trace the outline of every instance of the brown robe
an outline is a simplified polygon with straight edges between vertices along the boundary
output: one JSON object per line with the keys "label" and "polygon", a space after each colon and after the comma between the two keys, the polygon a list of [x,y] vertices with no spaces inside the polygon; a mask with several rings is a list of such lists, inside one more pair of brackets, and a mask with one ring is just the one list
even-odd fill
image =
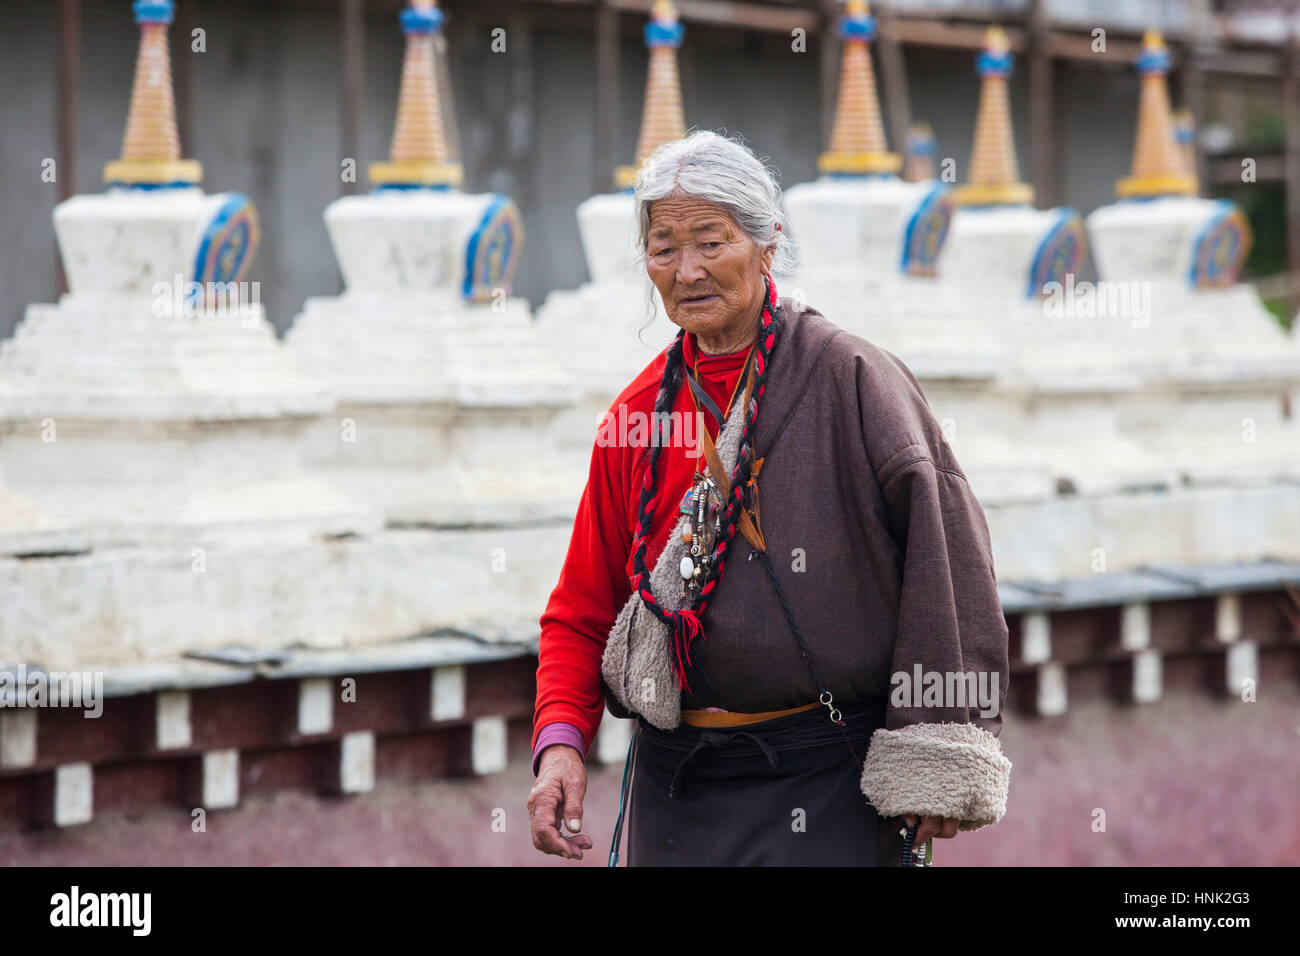
{"label": "brown robe", "polygon": [[[895,355],[842,329],[811,308],[798,312],[783,298],[783,326],[757,420],[755,448],[764,463],[758,483],[762,528],[773,565],[813,660],[837,703],[891,694],[891,675],[900,672],[981,672],[998,678],[998,715],[980,716],[979,707],[888,707],[887,729],[923,722],[968,722],[997,735],[1008,679],[1008,631],[998,598],[987,520],[913,374]],[[745,713],[777,710],[811,702],[819,693],[784,616],[772,584],[748,541],[737,534],[722,582],[703,618],[706,637],[695,648],[711,681],[709,700],[683,695],[682,708],[716,707]]]}
{"label": "brown robe", "polygon": [[[782,299],[782,324],[757,419],[754,454],[764,462],[757,484],[762,531],[777,578],[812,659],[836,705],[855,721],[885,701],[883,723],[876,723],[858,782],[879,818],[860,815],[849,801],[836,810],[847,829],[831,841],[876,839],[876,863],[896,861],[899,843],[892,819],[908,813],[955,818],[964,831],[995,823],[1004,815],[1011,767],[998,744],[1008,680],[1008,629],[999,603],[989,532],[984,515],[913,374],[897,356],[836,326],[819,313]],[[710,681],[706,697],[682,692],[681,707],[754,713],[795,707],[817,699],[820,691],[793,635],[772,581],[749,541],[736,534],[721,583],[702,619],[705,636],[692,647]],[[704,821],[691,839],[708,846],[726,836],[718,853],[741,860],[757,846],[728,808],[727,798],[683,813],[643,787],[657,801],[638,837],[668,860],[686,819]],[[643,624],[612,631],[602,668],[611,710],[625,717],[644,675],[666,672],[666,644]],[[997,703],[985,713],[978,698],[951,699],[959,674],[982,682]],[[906,693],[896,682],[901,674],[911,683],[923,675],[938,676],[949,698],[927,696],[924,679]],[[674,708],[643,702],[656,728],[668,729],[679,720]],[[836,747],[824,774],[834,774],[842,756]],[[624,612],[635,612],[640,599],[634,594]]]}

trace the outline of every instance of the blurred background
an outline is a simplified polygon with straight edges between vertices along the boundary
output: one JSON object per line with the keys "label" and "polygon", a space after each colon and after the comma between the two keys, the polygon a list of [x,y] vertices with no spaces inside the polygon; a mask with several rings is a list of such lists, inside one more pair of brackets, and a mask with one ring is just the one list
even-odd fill
{"label": "blurred background", "polygon": [[[464,193],[509,195],[522,229],[508,330],[486,345],[486,313],[405,287],[352,306],[340,261],[365,249],[333,242],[321,213],[337,199],[367,194],[365,165],[388,155],[407,50],[396,0],[177,0],[168,36],[180,154],[201,160],[207,189],[240,191],[257,208],[261,245],[239,277],[260,283],[268,335],[248,347],[203,341],[221,359],[197,374],[178,345],[180,372],[101,370],[95,354],[131,297],[116,287],[98,316],[95,279],[77,296],[51,224],[58,203],[104,189],[103,165],[120,154],[141,37],[126,0],[3,0],[0,77],[0,336],[19,341],[30,303],[62,303],[27,323],[82,316],[95,331],[78,347],[74,330],[0,364],[0,476],[0,531],[0,666],[100,673],[108,704],[93,722],[71,709],[0,708],[0,862],[38,865],[303,864],[564,865],[532,850],[526,821],[538,618],[560,566],[591,443],[581,428],[554,438],[577,398],[556,357],[532,362],[549,333],[531,317],[555,293],[595,282],[575,210],[590,197],[615,192],[615,171],[638,153],[648,65],[645,0],[444,0],[434,65],[448,157],[462,166]],[[1266,367],[1277,467],[1245,477],[1197,478],[1193,462],[1157,492],[1135,480],[1096,492],[1128,509],[1064,511],[982,493],[1001,555],[1062,525],[1075,528],[1081,551],[1121,526],[1168,543],[1115,565],[1104,583],[1054,564],[1026,574],[1029,558],[998,573],[1012,638],[1012,689],[1001,742],[1014,764],[1011,805],[1002,824],[937,845],[935,865],[1294,865],[1300,862],[1300,454],[1291,407],[1299,380],[1292,318],[1300,309],[1300,4],[1291,0],[898,0],[874,4],[873,70],[889,146],[903,154],[920,124],[932,131],[934,163],[953,157],[963,180],[982,86],[973,62],[998,24],[1016,61],[1009,83],[1014,150],[1037,207],[1106,208],[1133,158],[1144,32],[1158,29],[1168,49],[1171,105],[1189,113],[1188,161],[1201,197],[1234,201],[1254,236],[1240,273],[1273,323],[1234,383]],[[815,180],[834,125],[843,49],[840,2],[677,0],[686,36],[676,53],[687,126],[741,133],[789,186]],[[480,325],[448,325],[470,370],[493,378],[494,397],[380,395],[386,369],[398,380],[420,362],[446,376],[444,338],[408,348],[410,328],[328,340],[374,378],[303,377],[271,355],[314,297],[338,297],[353,331],[390,300],[394,313],[469,316]],[[626,731],[607,715],[608,736],[592,747],[585,825],[596,845],[583,863],[603,866],[617,806]],[[386,429],[384,441],[347,460],[304,450],[304,466],[284,450],[333,442],[339,419]],[[533,442],[569,444],[551,479],[497,476]],[[1150,517],[1172,497],[1204,495],[1195,518]],[[138,233],[96,231],[93,248],[122,272],[113,247]],[[1052,471],[1050,486],[1073,506],[1092,492]],[[40,449],[52,421],[62,430],[57,460]],[[944,400],[952,375],[919,377]],[[1188,404],[1172,428],[1194,429],[1199,406]],[[1064,418],[1062,444],[1091,419]],[[338,170],[351,158],[363,172],[350,182]],[[1262,690],[1243,704],[1242,679]],[[1078,277],[1098,276],[1089,256]]]}

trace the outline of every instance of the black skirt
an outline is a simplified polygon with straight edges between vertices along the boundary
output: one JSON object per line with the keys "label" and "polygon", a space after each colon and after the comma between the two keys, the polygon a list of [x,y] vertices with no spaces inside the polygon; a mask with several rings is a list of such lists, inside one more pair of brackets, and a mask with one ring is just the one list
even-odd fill
{"label": "black skirt", "polygon": [[723,729],[703,729],[684,724],[667,733],[639,718],[627,823],[627,866],[898,866],[902,847],[898,821],[882,819],[860,790],[860,775],[872,732],[884,725],[885,702],[881,700],[842,706],[844,728],[832,724],[824,707],[758,723]]}

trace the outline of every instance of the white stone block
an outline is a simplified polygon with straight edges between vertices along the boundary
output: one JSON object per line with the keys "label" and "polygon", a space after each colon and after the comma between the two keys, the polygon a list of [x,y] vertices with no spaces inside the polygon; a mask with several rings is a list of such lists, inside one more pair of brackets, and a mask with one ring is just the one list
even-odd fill
{"label": "white stone block", "polygon": [[1176,197],[1170,196],[1141,201],[1121,201],[1099,207],[1086,217],[1092,255],[1101,279],[1111,281],[1131,279],[1147,281],[1169,279],[1187,283],[1196,238],[1222,208],[1216,201],[1197,197]]}
{"label": "white stone block", "polygon": [[461,665],[434,668],[432,672],[430,688],[430,716],[433,721],[443,721],[462,719],[465,713],[466,693],[466,669]]}
{"label": "white stone block", "polygon": [[455,190],[384,190],[344,197],[331,202],[324,211],[325,224],[349,293],[391,295],[414,291],[443,291],[458,295],[465,280],[467,243],[497,198],[494,194],[468,194]]}
{"label": "white stone block", "polygon": [[240,766],[239,751],[234,748],[205,752],[202,756],[201,774],[201,797],[203,807],[207,809],[221,809],[232,808],[238,805],[240,789]]}
{"label": "white stone block", "polygon": [[1149,648],[1135,654],[1132,664],[1132,688],[1133,700],[1138,703],[1148,703],[1160,700],[1162,693],[1162,657],[1158,650]]}
{"label": "white stone block", "polygon": [[1083,224],[1069,225],[1078,218],[1072,210],[1060,209],[1041,210],[1027,206],[962,207],[955,211],[940,263],[942,279],[949,287],[967,294],[978,293],[989,301],[1031,298],[1031,282],[1038,259],[1045,244],[1057,229],[1072,229],[1081,234]]}
{"label": "white stone block", "polygon": [[188,691],[168,691],[158,693],[155,698],[155,726],[156,736],[155,745],[158,750],[178,749],[190,747],[192,743],[191,710],[191,697]]}
{"label": "white stone block", "polygon": [[1215,636],[1221,642],[1230,644],[1239,640],[1242,635],[1241,604],[1241,597],[1239,593],[1233,592],[1225,592],[1218,595],[1216,602]]}
{"label": "white stone block", "polygon": [[1107,571],[1114,572],[1170,564],[1206,565],[1255,562],[1266,555],[1277,560],[1300,561],[1300,498],[1292,485],[1274,485],[1177,488],[1165,491],[1062,497],[1046,502],[1012,503],[985,509],[999,581],[1050,581],[1094,575],[1092,563],[1096,548],[1105,550]]}
{"label": "white stone block", "polygon": [[[0,558],[0,645],[9,660],[39,660],[48,668],[73,669],[142,663],[230,645],[232,634],[249,650],[274,650],[297,645],[315,648],[365,647],[451,627],[491,640],[536,631],[537,609],[544,606],[563,562],[572,526],[558,523],[515,528],[415,529],[388,530],[379,535],[297,547],[281,545],[207,553],[205,573],[194,573],[191,553],[124,548],[34,561]],[[508,573],[493,572],[492,553],[499,547],[509,556]],[[68,613],[68,594],[78,594],[78,614]]]}
{"label": "white stone block", "polygon": [[641,277],[637,275],[637,224],[635,218],[635,200],[630,193],[621,192],[592,196],[578,206],[576,211],[585,258],[592,283],[611,281],[631,284]]}
{"label": "white stone block", "polygon": [[339,788],[344,793],[364,793],[373,789],[375,781],[376,738],[373,732],[355,732],[344,735],[340,741],[339,756]]}
{"label": "white stone block", "polygon": [[935,183],[910,183],[895,177],[832,178],[824,176],[812,182],[794,185],[785,191],[784,204],[789,215],[791,228],[809,263],[841,270],[845,269],[892,277],[900,272],[909,223],[936,187]]}
{"label": "white stone block", "polygon": [[54,771],[53,824],[62,827],[87,823],[93,818],[93,767],[88,763],[78,763],[58,766]]}
{"label": "white stone block", "polygon": [[607,714],[603,718],[597,733],[595,744],[596,756],[599,763],[615,765],[623,763],[626,759],[631,738],[636,722],[629,719],[620,719]]}
{"label": "white stone block", "polygon": [[157,295],[154,283],[170,281],[176,274],[193,281],[198,251],[206,231],[234,196],[229,193],[207,195],[196,187],[151,190],[113,189],[103,193],[76,195],[55,207],[53,219],[65,271],[72,293],[90,295],[133,295],[148,302]]}
{"label": "white stone block", "polygon": [[1067,712],[1067,677],[1065,667],[1058,662],[1049,662],[1041,665],[1038,670],[1037,705],[1038,713],[1042,716],[1058,716]]}
{"label": "white stone block", "polygon": [[148,301],[116,303],[65,297],[57,306],[31,305],[12,338],[0,343],[0,376],[32,395],[33,413],[2,436],[0,458],[8,488],[61,525],[74,529],[96,547],[114,548],[129,542],[190,548],[275,541],[309,543],[323,535],[374,532],[382,526],[381,515],[352,502],[302,466],[298,445],[312,418],[332,408],[331,396],[292,367],[264,314],[252,328],[212,314],[174,321],[150,317]]}
{"label": "white stone block", "polygon": [[299,681],[298,710],[298,734],[308,735],[328,733],[333,727],[334,681],[329,678],[310,678]]}
{"label": "white stone block", "polygon": [[14,710],[7,709],[0,712],[0,769],[16,769],[34,765],[37,753],[37,738],[38,718],[37,711],[32,709]]}
{"label": "white stone block", "polygon": [[1131,652],[1140,651],[1149,648],[1151,635],[1150,624],[1150,605],[1145,602],[1125,604],[1121,611],[1121,645],[1124,650]]}
{"label": "white stone block", "polygon": [[483,717],[474,721],[472,727],[472,768],[475,775],[499,773],[507,768],[507,725],[504,716]]}
{"label": "white stone block", "polygon": [[1022,615],[1022,646],[1021,651],[1022,661],[1027,664],[1042,664],[1050,660],[1051,654],[1050,629],[1050,618],[1048,612],[1032,611]]}
{"label": "white stone block", "polygon": [[1239,698],[1243,689],[1243,683],[1248,680],[1258,685],[1259,677],[1258,650],[1256,642],[1249,640],[1235,641],[1228,649],[1226,656],[1226,675],[1227,692]]}

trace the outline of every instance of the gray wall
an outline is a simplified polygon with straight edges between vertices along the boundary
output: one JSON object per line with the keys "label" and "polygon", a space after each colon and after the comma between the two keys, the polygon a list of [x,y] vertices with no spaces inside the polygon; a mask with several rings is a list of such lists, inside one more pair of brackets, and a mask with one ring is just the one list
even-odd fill
{"label": "gray wall", "polygon": [[[252,196],[260,212],[264,239],[250,278],[261,282],[262,300],[278,329],[286,328],[308,295],[335,294],[342,286],[320,213],[341,191],[341,82],[337,8],[238,0],[199,0],[196,23],[207,30],[207,52],[193,55],[193,142],[184,144],[186,155],[203,161],[207,191],[237,190]],[[596,96],[591,34],[566,31],[538,17],[527,39],[488,6],[455,5],[447,28],[467,189],[509,192],[523,210],[527,237],[515,288],[536,305],[550,289],[575,287],[586,278],[574,210],[591,192],[594,175],[591,138]],[[50,219],[58,187],[40,182],[40,160],[55,155],[56,7],[47,0],[6,0],[7,25],[0,34],[0,282],[0,334],[8,334],[29,302],[54,300],[56,245]],[[688,125],[743,133],[755,151],[779,168],[785,186],[812,178],[821,144],[817,43],[801,54],[792,52],[788,38],[689,26],[680,59]],[[1059,146],[1065,200],[1085,213],[1113,198],[1113,181],[1127,168],[1136,104],[1136,81],[1131,69],[1063,68],[1057,94],[1064,140]],[[127,0],[86,0],[85,9],[77,174],[79,192],[101,191],[103,164],[119,154],[137,41]],[[913,115],[933,124],[939,157],[953,156],[964,177],[979,90],[971,54],[909,48],[906,55]],[[360,171],[387,154],[400,75],[402,39],[395,17],[387,13],[368,16]],[[615,162],[630,163],[635,149],[647,58],[636,24],[626,17],[619,78]],[[1027,176],[1026,79],[1023,69],[1013,76],[1013,106],[1023,171]],[[492,54],[488,46],[491,27],[508,28],[508,53]]]}
{"label": "gray wall", "polygon": [[53,4],[30,0],[8,4],[5,23],[0,29],[0,132],[0,332],[7,335],[28,301],[49,301],[56,288],[56,246],[50,217],[57,200],[58,185],[41,181],[41,160],[56,157],[55,134],[56,95]]}

